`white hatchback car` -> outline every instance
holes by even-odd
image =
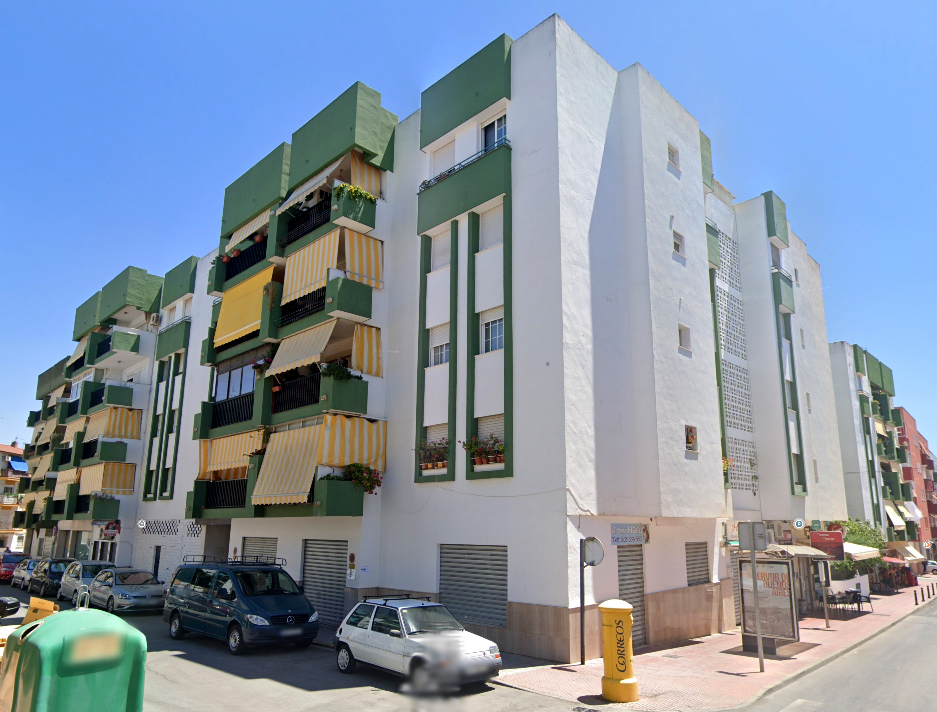
[[[358,661],[383,668],[394,673],[411,677],[416,687],[426,687],[430,684],[460,685],[489,679],[498,675],[502,665],[500,650],[493,642],[465,630],[445,606],[425,599],[370,597],[357,604],[344,619],[336,634],[337,666],[342,673],[352,673]]]

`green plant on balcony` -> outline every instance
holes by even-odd
[[[358,380],[363,380],[361,375],[352,373],[347,367],[340,363],[336,362],[329,362],[319,369],[321,377],[330,377],[337,381]]]
[[[365,200],[371,203],[377,203],[377,198],[373,195],[359,186],[342,183],[334,188],[333,193],[334,200],[339,200],[345,195],[354,200]]]
[[[95,493],[90,496],[92,501],[98,500],[105,501],[112,501],[116,499],[114,495],[98,492],[100,493]]]
[[[427,442],[423,441],[418,448],[418,453],[421,469],[446,468],[449,448],[449,442],[448,438],[443,438],[439,440]]]
[[[356,489],[361,489],[368,494],[376,494],[375,490],[382,486],[382,476],[377,470],[367,465],[360,463],[352,463],[344,467],[343,479],[352,482]]]
[[[273,431],[273,427],[269,426],[264,426],[262,429],[261,446],[256,450],[247,454],[250,457],[263,454],[265,451]]]

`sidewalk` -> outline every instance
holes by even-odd
[[[641,648],[635,656],[634,663],[640,697],[638,702],[627,704],[610,704],[601,697],[602,659],[587,661],[587,665],[561,665],[502,671],[497,683],[598,708],[677,712],[696,710],[720,710],[739,706],[831,659],[896,623],[919,608],[914,606],[914,590],[921,591],[919,587],[888,596],[873,596],[874,613],[865,608],[862,613],[844,619],[830,618],[830,630],[826,629],[823,617],[803,619],[800,624],[801,642],[780,648],[778,656],[765,656],[765,673],[758,672],[757,654],[741,653],[742,638],[738,631],[696,639],[677,646]],[[930,575],[918,577],[922,586],[937,582],[937,576]],[[936,597],[925,600],[925,606],[937,601]]]

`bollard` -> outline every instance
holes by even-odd
[[[922,586],[920,590],[921,594],[921,601],[922,603],[925,601],[924,590]]]
[[[633,607],[625,601],[613,599],[598,605],[601,616],[603,652],[605,674],[602,678],[602,697],[613,702],[634,702],[638,700],[638,687],[633,668],[633,651],[631,633],[633,622]]]
[[[914,601],[916,606],[918,605],[918,601],[917,590],[914,590]]]

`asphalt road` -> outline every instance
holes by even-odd
[[[809,674],[746,708],[746,712],[932,712],[937,708],[937,693],[929,686],[937,655],[937,606],[928,605],[883,633]]]
[[[400,692],[401,680],[387,673],[360,665],[353,675],[343,675],[336,669],[333,649],[319,645],[301,651],[289,646],[257,648],[240,657],[229,655],[225,642],[190,633],[182,641],[173,641],[161,616],[154,613],[134,613],[121,616],[146,636],[148,645],[144,707],[145,712],[214,712],[230,712],[268,710],[287,712],[360,710],[370,712],[395,712],[402,710],[417,712],[472,712],[476,711],[505,712],[519,710],[534,712],[591,712],[589,707],[493,684],[471,685],[458,695],[444,700],[413,699]],[[29,594],[1,585],[0,596],[14,596],[24,603],[28,601]],[[505,665],[527,666],[539,661],[507,655]],[[2,620],[7,625],[17,623],[27,611],[23,606],[19,614]],[[61,602],[63,610],[72,607],[66,602]]]

